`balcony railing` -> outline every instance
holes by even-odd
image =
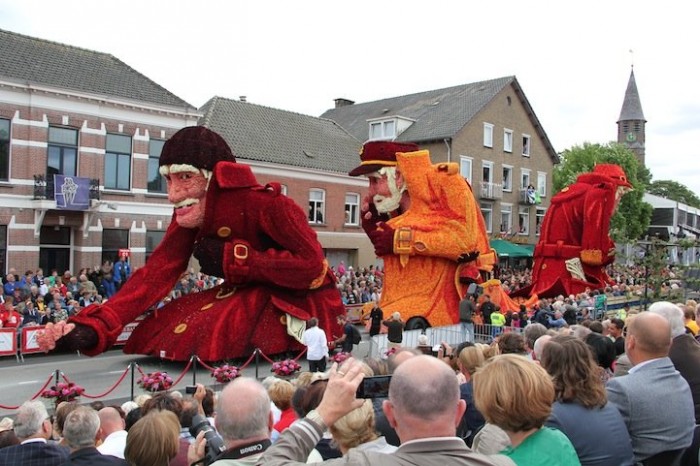
[[[528,189],[521,189],[519,193],[519,204],[524,205],[535,205],[536,203],[535,192],[530,192],[532,193],[528,194]]]
[[[53,175],[48,175],[38,174],[34,176],[34,200],[55,200],[54,178]],[[90,179],[89,188],[89,199],[99,200],[100,198],[99,183],[100,179]]]
[[[503,191],[502,184],[487,182],[480,182],[480,189],[479,194],[481,199],[503,199]]]

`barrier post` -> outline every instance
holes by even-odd
[[[60,380],[60,371],[61,370],[57,369],[55,371],[55,386],[57,386]]]
[[[192,363],[193,370],[192,375],[193,373],[192,380],[192,386],[196,386],[196,382],[197,366],[198,357],[196,355],[192,355],[191,360],[192,358],[193,365]]]
[[[134,399],[134,392],[135,376],[136,364],[132,362],[130,362],[129,366],[131,370],[131,379],[130,396],[130,400],[133,401]]]
[[[254,351],[255,357],[255,369],[256,379],[259,379],[259,350],[257,347]]]

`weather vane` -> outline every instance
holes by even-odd
[[[634,65],[634,53],[633,49],[629,49],[630,56],[631,62],[631,66],[633,69]]]

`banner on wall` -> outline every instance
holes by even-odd
[[[12,328],[7,328],[5,329],[0,329],[0,356],[9,356],[16,355],[17,351],[17,346],[16,329]]]
[[[56,202],[56,208],[59,210],[77,210],[82,211],[87,210],[90,206],[90,179],[81,177],[61,175],[54,175],[54,198]]]

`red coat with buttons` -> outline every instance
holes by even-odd
[[[279,185],[260,186],[248,166],[230,162],[219,162],[215,167],[207,193],[205,218],[201,229],[182,228],[173,220],[165,236],[144,267],[137,270],[116,295],[103,305],[86,308],[70,321],[91,327],[98,333],[99,343],[85,354],[99,354],[114,344],[123,327],[167,296],[187,266],[194,251],[204,271],[224,278],[223,285],[176,299],[149,314],[138,325],[124,348],[127,353],[162,355],[173,360],[187,360],[194,353],[207,362],[249,356],[256,347],[269,354],[300,350],[305,347],[287,332],[287,320],[292,317],[303,320],[316,316],[329,337],[340,332],[336,318],[345,312],[334,276],[328,267],[314,231],[309,227],[306,215],[291,199],[280,194]]]

